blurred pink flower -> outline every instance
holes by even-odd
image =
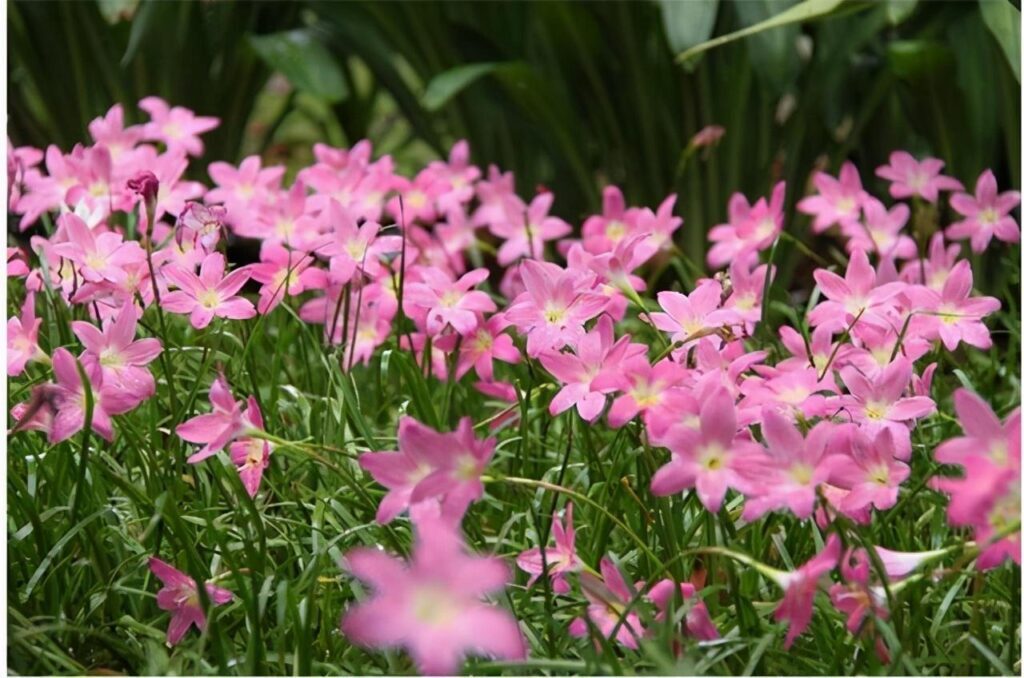
[[[172,646],[180,642],[190,627],[194,624],[200,632],[205,631],[208,622],[202,609],[195,580],[162,560],[151,556],[148,562],[150,570],[164,585],[157,595],[157,604],[161,609],[171,612],[171,619],[167,634],[167,643]],[[223,605],[233,600],[233,594],[225,589],[206,582],[205,586],[211,605]]]
[[[876,170],[876,175],[891,182],[890,193],[895,199],[903,199],[918,195],[925,200],[933,203],[937,201],[939,191],[959,191],[963,189],[962,183],[953,178],[940,174],[945,164],[943,161],[931,157],[918,161],[906,151],[895,151],[890,155],[889,164],[881,166]]]
[[[1020,204],[1021,196],[1018,191],[1007,191],[999,193],[995,177],[991,170],[985,170],[977,180],[974,196],[966,193],[957,193],[950,198],[951,207],[966,218],[950,225],[946,231],[946,237],[955,240],[970,239],[972,250],[977,253],[984,251],[988,246],[993,235],[1001,241],[1015,243],[1020,241],[1020,227],[1012,216],[1012,210]]]
[[[567,577],[568,573],[580,570],[582,566],[576,555],[575,546],[575,530],[573,524],[573,506],[570,501],[565,507],[565,523],[558,515],[553,515],[551,529],[556,546],[551,550],[545,546],[535,548],[520,553],[516,560],[518,567],[530,575],[527,586],[531,586],[541,576],[546,574],[550,577],[554,593],[565,594],[571,590]],[[548,568],[545,573],[545,563]]]

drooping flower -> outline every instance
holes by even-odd
[[[789,624],[784,646],[788,650],[795,640],[809,625],[813,612],[813,603],[818,587],[819,580],[833,570],[838,563],[841,553],[841,544],[836,534],[830,534],[823,550],[794,571],[780,574],[781,584],[785,591],[784,597],[775,611],[774,617],[777,621],[788,620]]]
[[[359,459],[360,466],[371,474],[378,483],[387,487],[389,491],[378,507],[377,521],[385,525],[406,509],[425,501],[435,499],[439,501],[445,518],[458,522],[470,504],[483,495],[483,485],[480,478],[495,450],[496,440],[492,438],[479,440],[475,437],[471,420],[467,417],[463,418],[455,431],[446,433],[436,431],[406,415],[399,420],[398,452],[370,452],[362,454]]]
[[[167,294],[161,301],[161,306],[166,310],[174,313],[189,314],[192,326],[197,329],[205,328],[215,316],[239,320],[256,316],[256,309],[251,302],[236,294],[250,277],[250,272],[245,268],[238,268],[225,276],[226,260],[222,254],[214,251],[203,259],[198,276],[191,271],[173,265],[164,267],[161,273],[179,288]]]
[[[565,507],[565,521],[556,515],[552,516],[551,530],[555,543],[555,548],[539,547],[522,552],[516,559],[518,567],[530,575],[527,587],[531,586],[538,578],[546,574],[550,577],[553,591],[559,594],[567,594],[571,589],[566,575],[581,569],[581,564],[577,557],[575,547],[575,530],[573,524],[573,506],[571,502]]]
[[[38,344],[38,337],[42,319],[35,316],[35,294],[29,291],[22,306],[21,317],[13,316],[8,319],[7,326],[7,373],[9,377],[18,376],[23,372],[27,363],[34,360],[45,359],[45,355]]]
[[[238,469],[240,479],[251,498],[256,496],[264,473],[269,464],[270,455],[272,447],[269,441],[257,437],[243,436],[231,443],[230,448],[231,459]],[[250,431],[264,431],[264,424],[261,411],[254,396],[249,396],[246,407],[242,415],[243,424],[244,428]]]
[[[633,650],[639,649],[638,640],[643,637],[646,631],[642,624],[635,604],[628,612],[626,608],[637,598],[637,590],[627,584],[619,569],[610,558],[604,557],[600,563],[600,569],[603,580],[588,572],[581,574],[580,579],[582,590],[589,603],[585,615],[603,636]],[[587,636],[587,624],[583,617],[578,617],[571,622],[569,629],[571,635],[580,637]]]
[[[194,579],[162,560],[151,556],[148,562],[150,570],[164,585],[157,595],[157,604],[161,609],[171,612],[171,619],[167,633],[167,643],[172,646],[178,644],[192,625],[194,624],[200,632],[205,631],[207,624],[207,619],[202,609],[198,590]],[[205,587],[211,605],[223,605],[233,600],[233,594],[225,589],[206,582]]]
[[[718,389],[704,401],[700,411],[700,431],[680,426],[673,430],[673,434],[665,443],[672,453],[672,459],[657,471],[651,481],[651,492],[657,496],[671,495],[686,489],[694,488],[703,505],[710,511],[717,512],[721,506],[728,488],[743,489],[744,481],[740,471],[747,457],[758,452],[760,446],[748,438],[737,436],[738,429],[735,406],[732,396],[724,389]]]
[[[245,431],[247,426],[242,409],[233,396],[224,374],[220,373],[210,387],[209,396],[212,408],[210,413],[198,415],[178,425],[175,430],[177,435],[188,442],[203,444],[202,448],[188,458],[189,463],[197,463],[213,455]]]
[[[916,195],[931,203],[937,202],[939,191],[959,191],[963,189],[962,184],[955,179],[941,174],[945,163],[935,158],[927,158],[919,162],[906,151],[895,151],[890,155],[889,164],[879,167],[876,171],[877,176],[892,182],[889,188],[891,196],[897,199],[905,199]]]
[[[481,597],[501,590],[508,582],[509,572],[498,558],[469,556],[456,526],[425,514],[415,524],[416,537],[410,561],[406,563],[375,549],[361,547],[345,554],[343,564],[354,576],[368,583],[374,592],[371,598],[350,608],[341,620],[341,632],[356,644],[373,648],[405,648],[422,674],[455,675],[466,655],[481,655],[508,660],[526,659],[526,646],[514,618],[501,608],[482,602]]]
[[[1020,204],[1021,197],[1019,191],[1007,191],[999,193],[995,177],[991,170],[985,170],[978,178],[973,196],[966,193],[957,193],[950,198],[950,206],[966,218],[952,224],[946,229],[946,237],[955,240],[970,239],[972,250],[977,253],[986,250],[993,235],[1001,241],[1014,243],[1020,241],[1020,227],[1012,216],[1012,210]]]

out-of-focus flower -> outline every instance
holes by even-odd
[[[171,619],[167,633],[167,641],[170,646],[178,645],[190,627],[194,624],[200,632],[205,631],[207,624],[207,620],[200,603],[199,594],[195,580],[159,558],[150,557],[148,562],[150,570],[164,585],[157,595],[157,604],[161,609],[171,612]],[[206,592],[212,605],[223,605],[233,600],[233,594],[225,589],[206,582]]]

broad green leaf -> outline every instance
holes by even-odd
[[[980,8],[983,20],[997,42],[1008,61],[1018,82],[1020,82],[1021,24],[1021,18],[1020,11],[1007,0],[980,0]]]
[[[772,90],[779,94],[783,93],[798,73],[800,64],[796,48],[796,39],[799,31],[797,24],[788,24],[759,32],[750,36],[746,40],[753,68],[762,80],[770,86]],[[785,12],[795,4],[795,0],[752,0],[734,5],[742,24],[749,26],[756,25]]]
[[[663,25],[670,49],[676,53],[684,51],[709,39],[713,31],[719,4],[718,0],[695,0],[691,1],[675,0],[656,0],[662,15]]]
[[[842,4],[845,0],[806,0],[784,11],[756,24],[699,44],[677,55],[676,61],[683,62],[696,55],[708,50],[736,40],[760,33],[767,30],[802,22],[816,20],[829,15]]]
[[[421,100],[422,105],[429,111],[436,111],[440,109],[456,95],[482,77],[492,72],[502,64],[496,63],[476,63],[456,67],[443,72],[432,78],[428,84]]]
[[[249,38],[250,43],[264,62],[284,75],[295,88],[331,103],[337,103],[347,98],[349,92],[343,73],[326,48],[308,31],[299,29],[290,31],[258,36],[254,35]]]

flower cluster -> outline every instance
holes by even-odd
[[[339,351],[344,371],[369,363],[384,345],[409,353],[427,375],[467,384],[500,401],[518,403],[520,362],[554,387],[548,413],[631,430],[660,456],[648,493],[659,498],[693,492],[706,510],[752,523],[776,512],[815,523],[823,536],[817,556],[787,572],[748,562],[784,590],[775,618],[788,621],[787,646],[807,628],[820,582],[840,570],[828,594],[855,634],[886,613],[876,579],[899,580],[932,555],[902,554],[871,546],[892,571],[873,574],[863,547],[845,542],[845,525],[863,524],[896,505],[914,464],[927,453],[913,444],[916,429],[938,409],[931,391],[936,351],[993,346],[985,320],[1001,302],[975,292],[971,264],[954,241],[969,240],[974,252],[1019,239],[1017,192],[999,192],[990,170],[978,178],[974,196],[942,172],[942,161],[896,152],[876,174],[890,182],[891,205],[865,191],[855,165],[812,177],[817,192],[797,202],[815,232],[839,239],[848,255],[814,270],[815,300],[802,322],[774,327],[779,347],[757,339],[777,271],[765,254],[785,231],[785,183],[752,202],[738,193],[728,203],[728,222],[711,228],[707,266],[717,272],[685,290],[662,289],[645,301],[643,272],[680,255],[672,236],[683,225],[672,194],[656,208],[628,206],[620,190],[606,187],[602,213],[583,220],[579,233],[551,212],[554,196],[546,190],[522,199],[509,172],[471,165],[465,141],[409,178],[363,141],[348,150],[316,144],[314,161],[285,186],[283,166],[264,167],[259,157],[208,166],[212,187],[184,179],[190,157],[203,154],[201,135],[218,122],[151,97],[139,103],[151,121],[131,126],[118,105],[88,127],[94,143],[71,150],[15,148],[9,208],[32,234],[30,252],[8,250],[9,275],[26,279],[21,315],[8,320],[8,376],[30,371],[44,383],[12,410],[16,430],[39,429],[57,444],[87,427],[111,441],[115,420],[155,396],[152,368],[164,345],[139,327],[194,331],[281,313],[284,304]],[[448,433],[404,415],[398,422],[397,451],[364,452],[358,465],[386,490],[375,517],[383,525],[408,512],[417,538],[408,563],[368,548],[348,552],[344,567],[372,588],[372,596],[346,612],[341,632],[364,647],[405,647],[422,672],[455,673],[467,654],[522,660],[527,644],[512,614],[483,598],[506,587],[511,575],[499,559],[469,554],[459,526],[484,492],[497,443],[467,417]],[[583,613],[567,627],[575,635],[598,633],[628,648],[684,609],[679,634],[705,642],[720,635],[695,581],[630,582],[610,556],[598,553],[596,570],[576,549],[572,505],[552,518],[555,548],[540,543],[517,558],[532,584],[546,575],[555,593],[579,601]],[[933,488],[950,496],[948,522],[973,530],[980,569],[1020,558],[1020,409],[1001,422],[978,395],[960,389],[954,399],[965,434],[938,447],[934,460],[962,467],[964,475],[933,480]],[[267,433],[256,392],[238,402],[222,372],[209,388],[210,410],[176,424],[176,435],[199,448],[187,460],[194,464],[227,449],[248,495],[257,497],[278,439]],[[194,580],[154,557],[149,567],[165,584],[157,603],[174,614],[167,640],[177,644],[192,623],[203,630],[206,620]],[[82,350],[41,341],[36,303],[43,294],[68,317]],[[914,205],[938,202],[943,191],[962,218],[923,241],[911,228]],[[240,238],[259,241],[259,262],[233,268],[225,245]],[[208,583],[206,598],[219,605],[232,595]]]

